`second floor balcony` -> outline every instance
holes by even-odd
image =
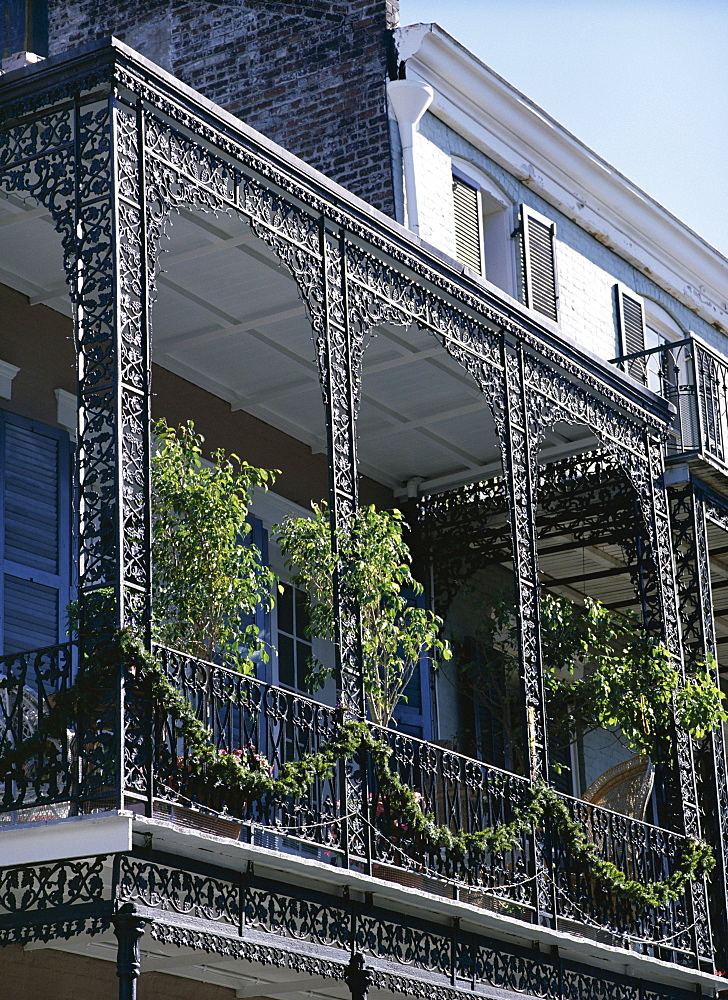
[[[584,790],[605,767],[584,751],[581,785],[556,791],[544,690],[540,598],[544,590],[635,612],[681,670],[685,662],[661,444],[670,413],[665,401],[563,338],[553,324],[465,275],[402,229],[115,42],[3,80],[0,180],[3,192],[1,261],[11,287],[0,290],[16,329],[18,388],[4,418],[4,651],[0,687],[0,751],[5,754],[0,835],[45,850],[40,831],[63,829],[65,851],[88,819],[120,816],[145,845],[145,838],[221,858],[255,848],[268,864],[312,866],[320,887],[348,891],[398,893],[400,911],[431,930],[429,907],[460,905],[500,937],[597,952],[670,969],[668,977],[711,975],[720,957],[728,834],[709,814],[725,782],[720,733],[699,742],[683,737],[649,819],[587,801]],[[487,751],[483,720],[489,708],[492,735],[499,704],[467,703],[458,674],[444,675],[433,709],[430,677],[421,676],[419,711],[392,730],[367,722],[355,600],[341,588],[335,593],[334,698],[318,702],[301,693],[295,670],[277,656],[255,678],[165,647],[152,648],[166,685],[210,736],[211,748],[200,756],[133,660],[121,657],[88,686],[82,707],[69,696],[93,655],[61,641],[68,589],[86,609],[100,590],[113,594],[114,632],[134,636],[149,653],[153,593],[150,432],[154,409],[175,424],[192,416],[208,439],[267,469],[280,469],[278,508],[328,497],[332,530],[349,525],[361,503],[428,502],[431,539],[416,556],[431,599],[449,609],[451,633],[477,629],[476,590],[492,606],[497,585],[507,588],[515,609],[520,761],[502,734]],[[605,873],[642,886],[677,878],[704,829],[720,858],[710,884],[702,872],[654,906],[616,889]],[[362,741],[288,792],[278,783],[328,748],[354,719]],[[77,411],[73,468],[52,397],[62,376]],[[219,779],[224,758],[246,762],[255,791]],[[436,972],[475,981],[477,958],[461,949],[449,970]],[[549,809],[528,813],[536,791],[549,787]],[[507,848],[480,834],[511,826]],[[53,511],[53,529],[39,541],[38,524]],[[301,638],[280,626],[276,645]],[[59,304],[53,315],[32,311],[43,303]],[[590,849],[567,836],[574,823]],[[58,705],[72,707],[59,727]]]
[[[575,855],[555,820],[546,815],[519,828],[512,844],[502,850],[467,843],[468,836],[513,822],[528,804],[531,785],[526,778],[395,730],[369,726],[370,737],[385,747],[393,777],[414,791],[430,830],[413,829],[367,744],[340,758],[327,775],[311,776],[301,794],[248,790],[213,777],[179,730],[180,718],[161,707],[135,669],[121,663],[106,682],[87,691],[83,705],[58,735],[39,744],[35,755],[6,770],[0,805],[0,836],[18,826],[30,837],[34,826],[130,810],[142,835],[174,828],[248,844],[323,864],[317,879],[325,885],[327,869],[347,870],[412,890],[466,903],[494,917],[566,932],[680,965],[712,969],[709,923],[695,909],[691,884],[675,899],[651,908],[612,888]],[[153,648],[164,675],[209,732],[217,755],[242,755],[254,771],[273,779],[327,749],[337,738],[345,721],[342,710],[164,647]],[[578,824],[601,858],[641,884],[673,878],[689,844],[685,837],[582,800],[559,795],[570,819]],[[69,643],[1,659],[0,746],[4,753],[41,725],[71,686],[77,650]],[[447,845],[435,831],[450,831],[454,841]]]
[[[672,463],[688,462],[718,493],[725,494],[725,478],[728,471],[728,360],[695,334],[685,338],[617,359],[619,365],[626,365],[635,376],[644,378],[648,386],[661,395],[675,407],[667,448],[667,460]]]

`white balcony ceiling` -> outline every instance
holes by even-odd
[[[324,418],[310,324],[295,282],[268,247],[237,217],[185,213],[175,216],[163,245],[157,297],[153,312],[153,361],[309,445],[314,453],[325,450]],[[490,413],[473,379],[456,365],[433,336],[415,328],[378,328],[365,353],[358,445],[361,470],[390,488],[402,488],[413,476],[444,485],[477,479],[497,472],[499,456]],[[70,316],[59,238],[46,211],[13,196],[0,200],[0,281],[28,295],[32,304],[44,304]],[[545,447],[554,457],[570,453],[589,443],[584,428],[561,428],[547,439]]]

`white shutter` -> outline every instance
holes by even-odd
[[[526,305],[555,321],[558,321],[558,291],[554,243],[556,228],[555,223],[535,212],[526,205],[521,205],[521,214],[524,288]]]
[[[645,325],[643,300],[626,287],[620,284],[615,284],[616,308],[620,340],[620,356],[626,356],[645,351]],[[627,361],[623,367],[632,377],[645,384],[647,383],[647,377],[646,358],[644,356]]]
[[[456,251],[457,258],[465,265],[478,274],[483,275],[482,232],[479,191],[474,187],[453,174],[453,191]]]

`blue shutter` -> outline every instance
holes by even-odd
[[[0,534],[0,608],[0,645],[4,655],[54,644],[64,639],[70,586],[70,468],[68,433],[0,411],[0,497],[2,530]]]
[[[252,528],[245,537],[244,545],[254,544],[260,554],[261,563],[265,566],[269,566],[268,533],[260,519],[249,513],[247,520]],[[269,609],[258,604],[254,615],[242,614],[241,619],[244,628],[254,623],[257,627],[262,641],[268,648],[270,657],[271,643],[271,617]],[[266,664],[257,656],[252,657],[256,663],[256,674],[259,679],[270,682],[271,657]]]
[[[397,730],[422,739],[429,740],[433,738],[431,676],[430,657],[425,650],[404,691],[406,700],[401,701],[394,713]],[[411,605],[424,608],[424,594],[415,595],[413,591],[402,591],[403,594]]]

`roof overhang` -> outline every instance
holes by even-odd
[[[407,62],[407,75],[431,84],[436,94],[430,111],[552,205],[722,332],[728,330],[728,260],[677,218],[466,49],[437,24],[417,24],[397,29],[395,34],[399,60]]]

